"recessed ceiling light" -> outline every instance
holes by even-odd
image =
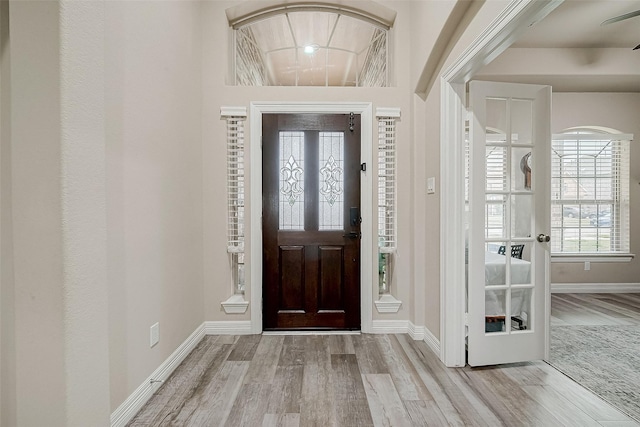
[[[312,54],[316,52],[319,48],[320,47],[316,44],[311,44],[313,45],[308,45],[304,46],[304,53],[308,54]]]

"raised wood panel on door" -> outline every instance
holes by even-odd
[[[263,302],[264,329],[360,329],[360,223],[351,224],[351,209],[360,209],[360,117],[356,115],[351,119],[349,115],[281,114],[264,114],[263,119]],[[281,230],[279,213],[281,198],[280,132],[304,132],[303,184],[304,211],[304,230]],[[342,212],[344,226],[340,229],[322,230],[319,218],[323,195],[320,191],[321,181],[321,171],[320,138],[321,132],[338,132],[344,136],[344,145],[342,171],[338,174],[344,181],[339,187],[344,201]],[[353,120],[353,132],[348,128]]]

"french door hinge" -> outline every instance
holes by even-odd
[[[366,163],[361,163],[360,168],[361,171],[366,172],[367,167]]]
[[[352,133],[353,132],[355,128],[354,121],[355,114],[352,111],[349,115],[349,129]]]

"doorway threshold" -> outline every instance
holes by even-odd
[[[361,331],[330,330],[287,330],[275,331],[271,330],[269,331],[263,331],[261,335],[270,336],[299,336],[322,335],[361,335]]]

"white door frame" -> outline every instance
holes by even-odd
[[[311,102],[251,102],[250,107],[250,163],[249,178],[250,204],[249,208],[250,226],[249,230],[250,240],[250,282],[251,332],[258,335],[263,332],[262,291],[263,264],[262,255],[263,247],[262,224],[262,113],[285,114],[313,113],[324,114],[347,114],[352,112],[361,115],[361,161],[371,166],[373,159],[373,112],[371,103],[364,102],[315,103]],[[361,212],[363,225],[362,229],[361,252],[361,332],[372,333],[373,301],[374,289],[377,293],[377,281],[374,286],[373,273],[374,261],[377,256],[377,247],[373,245],[373,187],[372,166],[361,175]]]
[[[464,155],[466,83],[485,65],[489,63],[505,50],[530,26],[542,19],[565,0],[513,0],[504,10],[443,74],[441,78],[441,117],[440,168],[441,172],[440,185],[441,198],[440,233],[440,323],[441,351],[440,358],[446,366],[465,366],[465,311],[466,301],[465,278],[464,197]]]

